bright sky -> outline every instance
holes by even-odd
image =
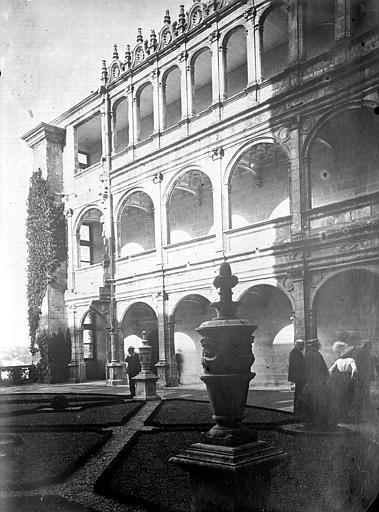
[[[172,20],[177,19],[180,4],[184,3],[187,9],[193,4],[190,0],[101,0],[0,0],[0,254],[2,271],[0,304],[1,318],[0,353],[3,346],[29,344],[27,319],[26,280],[25,212],[29,178],[32,172],[32,152],[19,137],[42,121],[49,122],[98,88],[102,58],[111,61],[114,42],[118,44],[120,58],[124,53],[126,44],[134,45],[138,27],[142,27],[144,38],[148,38],[152,28],[158,32],[162,26],[165,9],[169,8]]]

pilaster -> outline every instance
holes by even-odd
[[[220,102],[220,91],[221,89],[220,84],[222,80],[224,83],[224,76],[221,76],[219,69],[219,58],[218,43],[220,35],[219,31],[217,29],[209,35],[209,41],[211,49],[211,53],[212,57],[211,59],[212,71],[212,104],[216,104]],[[225,86],[222,86],[223,91],[224,90]]]
[[[189,101],[188,96],[192,95],[191,94],[191,90],[189,78],[190,72],[191,71],[187,72],[188,54],[186,51],[182,51],[177,58],[178,65],[180,70],[181,88],[181,117],[183,121],[189,117]]]
[[[255,49],[255,25],[256,11],[254,7],[249,7],[244,14],[246,30],[247,59],[247,65],[248,87],[254,85],[256,82],[256,70],[257,66],[256,59],[257,57]]]
[[[160,73],[159,69],[154,69],[151,73],[151,80],[153,91],[153,129],[154,133],[159,133],[160,129],[160,125],[162,121],[160,118],[160,106],[161,104],[159,96],[160,96],[159,77]]]

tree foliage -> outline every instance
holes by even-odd
[[[41,170],[33,172],[30,183],[27,205],[27,211],[26,234],[28,251],[27,270],[27,290],[30,343],[30,351],[34,355],[37,350],[35,344],[43,299],[45,295],[49,281],[62,262],[66,261],[67,253],[67,238],[63,204],[56,204],[53,197],[49,194],[48,182],[43,178]]]

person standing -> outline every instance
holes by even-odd
[[[330,378],[330,401],[331,407],[330,411],[332,419],[336,423],[349,421],[349,413],[351,408],[354,389],[355,376],[357,372],[357,366],[355,360],[351,357],[354,347],[350,347],[345,343],[338,341],[333,344],[333,351],[337,358],[333,365],[329,368]]]
[[[333,424],[330,417],[329,410],[329,373],[328,368],[323,357],[319,352],[320,344],[318,339],[306,340],[305,364],[306,370],[306,384],[303,395],[304,403],[304,417],[306,422],[321,430],[330,428]]]
[[[134,397],[136,392],[135,383],[133,377],[137,376],[141,370],[141,366],[139,356],[134,350],[133,346],[128,347],[128,355],[125,359],[127,366],[126,370],[128,375],[130,392],[131,396]]]
[[[356,358],[356,362],[358,373],[356,394],[355,401],[355,406],[356,420],[361,422],[364,416],[370,414],[371,406],[370,387],[375,375],[375,368],[379,375],[379,367],[377,359],[371,352],[372,348],[372,344],[369,340],[363,343],[362,347],[357,350]]]
[[[300,339],[295,341],[294,347],[291,351],[289,355],[288,380],[295,384],[294,401],[294,412],[296,416],[301,416],[301,406],[302,402],[301,395],[304,387],[306,383],[306,374],[305,359],[303,353],[305,345],[304,341]]]

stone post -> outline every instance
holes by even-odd
[[[215,423],[211,430],[203,436],[204,442],[194,444],[184,452],[169,460],[189,472],[191,480],[192,501],[191,512],[257,512],[267,510],[270,496],[270,470],[288,458],[281,448],[273,448],[267,443],[258,440],[255,432],[242,424],[243,414],[247,397],[249,382],[256,375],[250,372],[250,368],[255,359],[251,350],[252,334],[257,327],[246,320],[239,319],[236,314],[237,304],[232,301],[232,289],[239,281],[232,273],[229,264],[225,262],[220,266],[220,274],[214,279],[214,286],[219,289],[220,300],[213,305],[217,311],[217,318],[203,323],[196,329],[204,338],[200,341],[203,347],[202,364],[205,374],[200,378],[206,384]]]
[[[136,397],[147,401],[160,400],[160,398],[156,392],[156,383],[159,378],[151,370],[151,366],[152,348],[149,344],[146,331],[143,331],[142,336],[142,340],[143,346],[139,348],[139,354],[141,365],[141,371],[137,376],[133,378],[136,384]]]

